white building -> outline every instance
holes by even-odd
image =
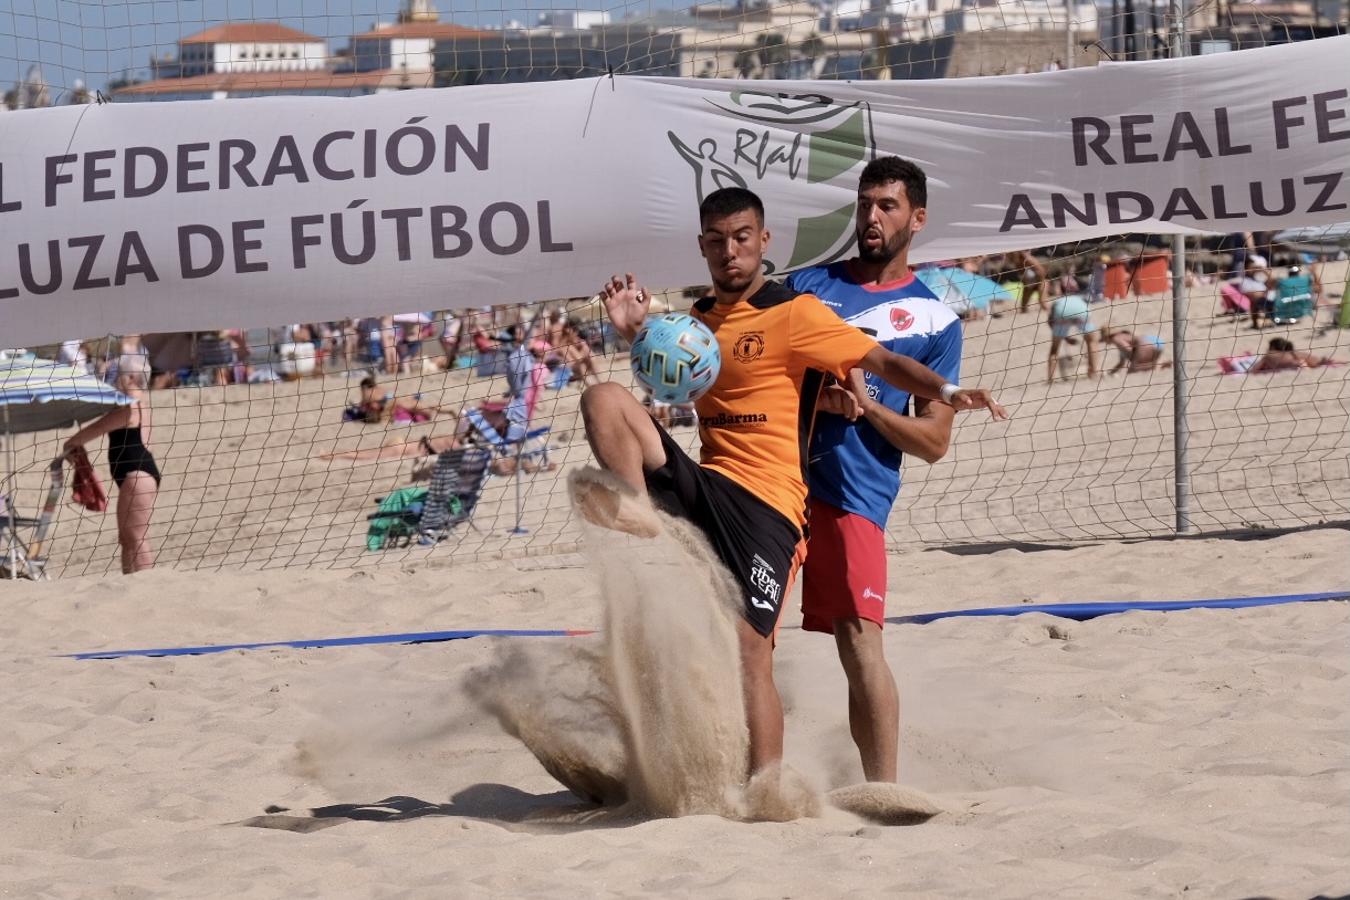
[[[957,8],[945,10],[940,17],[929,17],[932,33],[951,33],[1064,30],[1071,25],[1075,30],[1094,32],[1098,30],[1098,13],[1094,3],[1076,3],[1063,0],[1020,0],[1015,4],[990,2],[984,3],[967,3]]]
[[[178,75],[182,77],[216,74],[255,72],[317,71],[329,67],[328,48],[325,40],[276,23],[251,22],[220,25],[180,40],[177,63]]]
[[[142,101],[278,96],[353,96],[433,86],[433,51],[436,43],[488,34],[437,21],[437,14],[430,0],[407,0],[396,24],[378,25],[368,33],[353,36],[350,51],[332,57],[324,40],[275,23],[237,23],[218,26],[179,41],[179,56],[153,62],[154,80],[115,90],[117,100]]]
[[[901,26],[907,36],[917,39],[948,33],[969,32],[1063,30],[1070,21],[1077,31],[1097,31],[1097,9],[1094,3],[1077,0],[945,0],[840,0],[833,9],[841,30]]]
[[[377,24],[372,30],[352,37],[351,67],[357,72],[384,70],[403,71],[411,73],[428,73],[433,70],[435,49],[438,43],[443,44],[458,40],[489,37],[489,33],[448,23],[421,21],[401,21],[396,23]]]
[[[597,28],[610,24],[610,15],[607,11],[585,10],[553,10],[539,14],[538,25],[540,29],[575,31]]]

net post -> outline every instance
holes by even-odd
[[[17,489],[17,464],[14,443],[14,437],[10,429],[9,404],[4,404],[0,409],[3,413],[3,425],[4,443],[7,463],[5,475],[3,499],[5,506],[5,513],[8,519],[8,547],[7,551],[10,580],[17,580],[18,545],[19,541],[14,500],[14,494]]]
[[[1186,329],[1188,313],[1188,299],[1185,281],[1186,255],[1185,234],[1175,234],[1172,240],[1172,322],[1174,405],[1174,445],[1175,533],[1186,534],[1194,530],[1190,515],[1191,486],[1188,459],[1189,431],[1187,417],[1189,390],[1186,368]],[[1171,44],[1173,59],[1186,56],[1185,19],[1185,0],[1176,0],[1172,9],[1173,14]]]

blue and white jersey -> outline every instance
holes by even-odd
[[[913,275],[885,285],[861,285],[851,277],[846,261],[793,273],[786,283],[795,291],[816,295],[847,322],[864,330],[889,350],[917,359],[952,383],[959,383],[962,337],[960,318]],[[839,415],[821,414],[817,419],[810,449],[810,495],[843,511],[861,515],[884,529],[900,487],[902,454],[863,418],[851,423]],[[896,389],[870,373],[865,377],[870,396],[900,414],[909,414],[910,393]]]

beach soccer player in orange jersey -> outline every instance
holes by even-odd
[[[747,189],[729,188],[710,193],[701,203],[698,243],[713,282],[713,295],[697,302],[691,313],[714,331],[723,361],[717,382],[696,404],[702,446],[700,463],[694,462],[623,385],[613,381],[587,388],[581,404],[588,439],[600,465],[618,479],[617,487],[601,479],[574,478],[570,485],[578,513],[595,524],[652,537],[659,528],[650,504],[697,526],[740,587],[745,608],[738,630],[752,774],[780,761],[783,752],[783,711],[772,673],[773,638],[783,602],[803,557],[806,514],[805,449],[826,372],[844,384],[856,366],[915,396],[948,403],[958,410],[988,408],[996,419],[1007,416],[986,390],[956,388],[920,362],[890,351],[839,318],[811,294],[799,294],[763,277],[761,260],[770,240],[760,199]],[[648,316],[651,297],[631,273],[613,278],[602,290],[603,303],[616,331],[631,343]],[[838,394],[848,389],[837,384],[828,389]]]

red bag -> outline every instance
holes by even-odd
[[[83,447],[78,447],[71,450],[68,455],[74,469],[74,475],[72,487],[72,501],[91,511],[104,513],[108,504],[106,493]]]

